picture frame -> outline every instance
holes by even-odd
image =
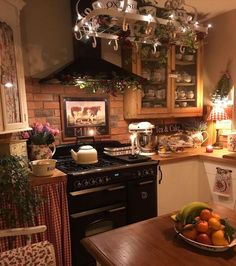
[[[89,137],[94,136],[95,138],[99,138],[104,137],[110,134],[109,129],[108,101],[108,99],[104,97],[80,97],[60,96],[61,107],[62,127],[62,137],[63,141],[76,140],[76,137]]]

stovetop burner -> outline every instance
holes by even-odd
[[[56,153],[54,157],[57,161],[56,167],[60,170],[68,175],[77,177],[82,176],[84,177],[87,174],[94,174],[98,175],[106,172],[119,171],[126,171],[124,172],[131,171],[136,167],[142,167],[151,164],[151,158],[146,156],[138,155],[134,158],[132,158],[128,155],[116,156],[111,156],[103,153],[104,147],[108,147],[112,144],[117,146],[117,142],[112,141],[105,144],[103,142],[99,143],[96,143],[96,148],[98,152],[98,162],[93,164],[77,164],[72,158],[70,154],[70,149],[77,150],[79,148],[74,145],[62,145],[61,147],[57,147]]]
[[[57,168],[62,171],[68,174],[70,174],[87,171],[92,171],[101,169],[108,168],[122,164],[123,163],[118,161],[111,158],[105,158],[99,157],[98,162],[93,164],[77,164],[73,159],[59,160],[57,163]]]

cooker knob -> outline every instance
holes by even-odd
[[[153,175],[154,175],[154,170],[152,169],[150,169],[150,174]]]
[[[140,177],[142,176],[142,173],[139,169],[137,172],[137,176]]]
[[[88,186],[89,184],[88,180],[86,178],[84,181],[84,186]]]
[[[80,188],[82,185],[80,181],[75,181],[74,184],[75,189],[78,188]]]
[[[93,178],[92,177],[90,182],[92,185],[96,184],[96,180]]]
[[[144,176],[148,176],[149,175],[149,171],[148,170],[144,170]]]
[[[107,175],[105,178],[105,182],[109,182],[110,179]]]
[[[102,178],[99,178],[98,181],[100,184],[103,182]]]

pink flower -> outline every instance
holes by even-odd
[[[32,130],[25,132],[22,133],[22,138],[27,139],[29,144],[41,145],[46,144],[48,145],[54,142],[55,141],[55,137],[54,136],[58,135],[60,131],[58,129],[54,128],[51,127],[49,123],[41,124],[43,123],[35,122],[32,127]]]
[[[23,139],[28,139],[30,136],[28,132],[22,132],[22,135]]]

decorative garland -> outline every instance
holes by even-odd
[[[131,74],[130,76],[122,77],[119,76],[115,73],[113,73],[113,77],[110,79],[105,79],[98,76],[93,78],[84,76],[82,79],[68,75],[64,76],[62,79],[62,84],[66,85],[70,85],[77,86],[81,89],[85,89],[87,92],[91,93],[95,93],[98,91],[104,93],[110,94],[114,96],[116,96],[119,94],[123,94],[126,89],[130,88],[139,89],[143,89],[143,85],[144,85],[150,82],[149,81],[141,77],[135,76]]]

